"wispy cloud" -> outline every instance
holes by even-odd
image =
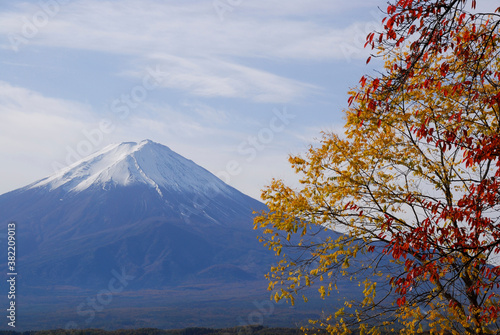
[[[214,122],[218,124],[227,124],[229,121],[229,116],[227,112],[223,110],[215,108],[205,104],[198,102],[192,102],[186,101],[182,103],[183,107],[193,110],[204,122]]]
[[[64,148],[61,144],[67,143],[81,135],[82,130],[87,129],[94,122],[89,107],[76,102],[50,98],[33,91],[11,85],[0,81],[0,144],[0,153],[5,162],[14,161],[19,163],[15,165],[3,164],[1,168],[3,176],[10,176],[2,180],[2,186],[4,190],[17,187],[28,183],[49,173],[48,166],[43,166],[46,162],[48,157],[56,157],[61,154]]]
[[[261,70],[216,59],[201,58],[193,57],[189,59],[175,56],[158,54],[151,57],[149,63],[158,64],[164,74],[162,86],[174,89],[186,90],[197,96],[208,97],[242,98],[260,102],[284,103],[300,99],[311,92],[320,91],[319,87],[283,77]]]
[[[125,55],[138,61],[132,64],[155,61],[163,62],[169,75],[163,86],[182,90],[196,96],[207,97],[228,97],[279,103],[295,101],[318,91],[316,86],[285,77],[258,67],[259,60],[269,60],[275,62],[300,60],[323,61],[346,58],[346,52],[340,46],[351,46],[357,37],[349,27],[338,26],[332,18],[353,6],[315,0],[308,2],[294,0],[286,4],[271,4],[261,1],[243,2],[237,13],[233,12],[234,19],[221,22],[215,12],[211,1],[191,1],[177,3],[149,0],[125,0],[119,1],[75,0],[64,5],[39,28],[38,33],[26,43],[39,46],[89,50],[107,53]],[[20,34],[27,22],[34,21],[34,15],[42,10],[37,4],[22,2],[13,9],[0,13],[0,34]],[[365,57],[365,53],[357,53],[348,57]]]
[[[136,54],[145,54],[161,52],[177,55],[259,57],[282,57],[290,59],[329,59],[336,56],[333,51],[342,37],[350,42],[350,37],[342,33],[350,28],[336,24],[336,20],[346,7],[360,7],[360,2],[355,2],[349,6],[340,3],[319,1],[292,1],[285,4],[259,1],[244,2],[236,15],[238,19],[225,22],[219,21],[210,1],[165,2],[150,0],[123,0],[119,1],[75,0],[66,5],[40,29],[40,33],[32,42],[36,44],[110,52]],[[7,11],[0,15],[3,23],[0,32],[5,34],[19,32],[23,29],[23,17],[30,21],[30,16],[41,10],[37,4],[19,3],[17,11]],[[297,44],[305,45],[312,40],[319,40],[327,42],[314,50],[308,48],[298,49],[291,53],[284,53],[283,49]],[[332,40],[332,35],[338,35],[338,40]]]

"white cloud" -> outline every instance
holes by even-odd
[[[259,1],[246,3],[237,8],[238,19],[221,22],[213,8],[211,1],[185,2],[169,2],[129,0],[116,1],[78,0],[62,6],[60,11],[39,28],[31,42],[35,44],[110,52],[145,55],[157,52],[182,56],[200,56],[275,57],[293,59],[330,59],[339,55],[334,51],[339,41],[350,42],[350,36],[345,36],[345,32],[352,29],[334,24],[345,6],[334,2],[294,0],[286,5]],[[31,22],[35,22],[34,15],[41,10],[37,5],[27,6],[19,6],[19,12],[5,12],[0,15],[3,23],[0,33],[20,33],[25,25],[20,18],[24,17]],[[321,41],[325,43],[311,50],[308,46],[310,41]],[[306,47],[295,49],[293,53],[282,52],[295,45],[302,45]],[[363,2],[351,2],[357,7]]]
[[[62,154],[63,144],[70,143],[82,135],[82,130],[88,129],[92,122],[93,118],[88,107],[79,103],[45,97],[36,92],[8,84],[0,81],[0,154],[3,158],[4,163],[0,167],[1,174],[3,178],[1,191],[5,191],[22,186],[51,173],[50,167],[47,163],[47,157],[56,157]],[[15,160],[15,165],[7,163]]]
[[[160,68],[163,74],[161,85],[168,88],[187,90],[198,96],[209,97],[243,98],[259,102],[283,103],[299,99],[308,93],[319,91],[318,87],[275,75],[271,73],[216,59],[196,58],[187,59],[179,57],[163,55],[156,55],[149,61]],[[136,76],[140,76],[137,72]]]
[[[183,108],[184,107],[194,111],[199,117],[201,117],[204,122],[207,122],[219,124],[227,124],[229,121],[229,115],[226,111],[218,109],[202,103],[186,101],[182,103]]]
[[[37,4],[19,3],[17,10],[0,13],[0,34],[16,34],[32,45],[89,50],[115,54],[127,55],[143,63],[161,59],[169,68],[170,78],[164,86],[177,88],[201,97],[233,97],[262,102],[293,102],[316,91],[316,87],[257,68],[255,64],[264,59],[276,62],[291,61],[324,61],[339,59],[365,58],[367,53],[362,50],[365,29],[358,24],[346,27],[336,25],[335,21],[344,11],[367,5],[362,2],[354,2],[347,4],[334,2],[293,0],[285,5],[260,1],[243,1],[231,11],[232,19],[221,21],[213,7],[213,1],[168,2],[149,0],[126,0],[118,1],[76,0],[60,6],[43,24],[39,24],[34,35],[26,39],[23,32],[29,24],[37,25],[37,13],[43,12]],[[248,60],[243,65],[242,59]]]
[[[352,10],[360,11],[375,7],[381,3],[377,0],[349,1],[334,1],[312,0],[305,1],[303,0],[289,0],[285,3],[281,2],[271,2],[263,0],[254,0],[252,1],[242,1],[241,7],[241,11],[252,10],[253,14],[278,16],[294,16],[309,17],[319,15],[335,14],[339,15]]]

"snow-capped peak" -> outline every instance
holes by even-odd
[[[62,187],[68,191],[82,191],[94,185],[104,189],[118,185],[125,186],[135,184],[145,184],[156,189],[160,196],[163,195],[161,189],[202,193],[206,193],[208,184],[211,190],[227,191],[229,187],[211,173],[187,159],[177,154],[167,147],[149,140],[145,140],[138,143],[132,142],[111,145],[75,163],[58,173],[32,184],[29,188],[47,187],[51,190]]]

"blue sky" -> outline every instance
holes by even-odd
[[[206,168],[246,194],[258,198],[261,190],[273,177],[286,179],[293,183],[296,178],[287,161],[288,155],[302,153],[320,136],[320,131],[342,131],[342,111],[347,105],[347,91],[356,85],[362,73],[373,73],[378,62],[364,65],[370,51],[363,49],[365,35],[377,27],[382,17],[377,7],[387,7],[384,1],[353,0],[349,1],[291,0],[281,3],[257,0],[193,0],[185,1],[124,0],[116,1],[78,0],[4,1],[0,7],[0,152],[2,158],[0,194],[12,190],[44,177],[87,153],[94,152],[111,143],[149,139],[163,144]]]

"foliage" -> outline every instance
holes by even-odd
[[[346,302],[344,307],[313,324],[334,334],[348,333],[355,328],[361,333],[377,333],[382,329],[399,329],[402,334],[418,333],[428,328],[431,333],[480,334],[498,331],[500,268],[490,262],[500,250],[500,57],[499,14],[473,14],[466,11],[467,0],[407,0],[388,5],[385,32],[368,34],[367,41],[385,60],[385,71],[377,77],[362,76],[359,87],[350,92],[350,106],[346,113],[345,135],[323,134],[320,147],[311,147],[305,157],[290,157],[290,163],[301,176],[302,188],[295,190],[276,179],[261,194],[270,209],[255,219],[255,226],[265,228],[262,241],[283,258],[269,273],[270,289],[281,286],[274,299],[294,299],[299,290],[320,281],[319,293],[324,297],[340,292],[335,288],[339,276],[351,278],[363,288],[364,299]],[[331,230],[345,233],[341,235],[332,235]]]

